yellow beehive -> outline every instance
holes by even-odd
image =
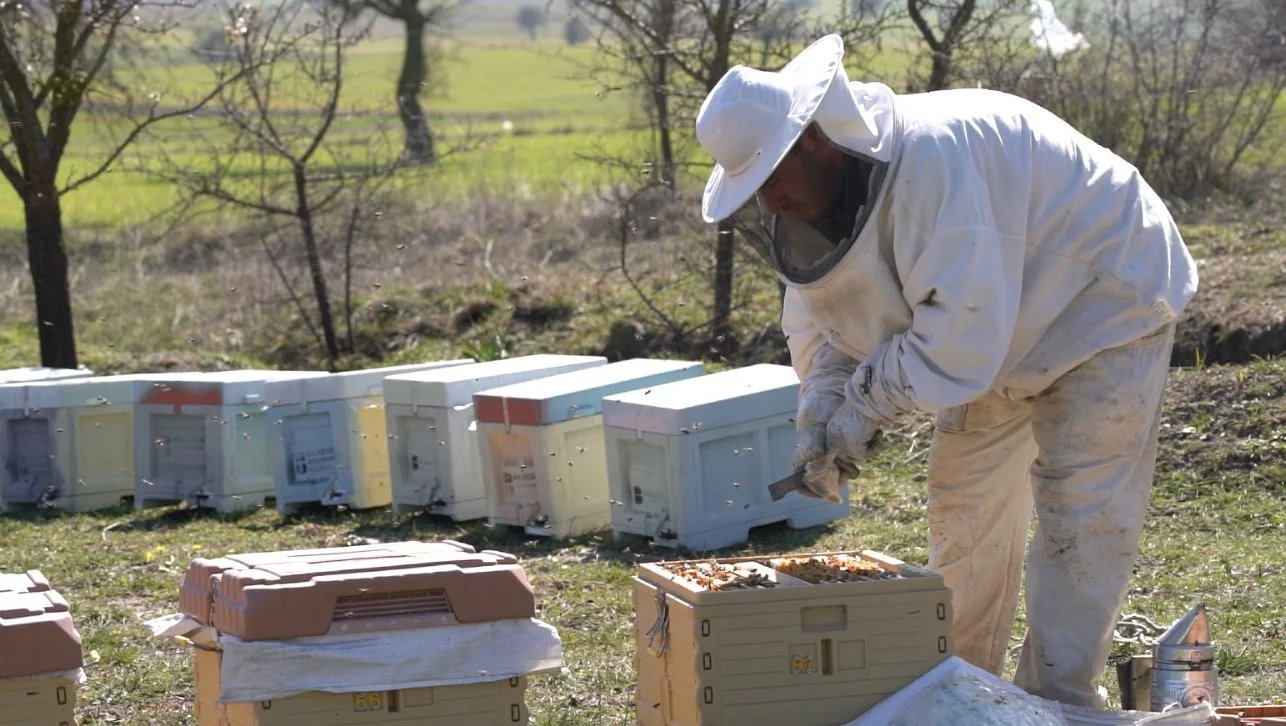
[[[642,564],[633,580],[638,687],[636,695],[637,724],[644,726],[838,726],[853,720],[954,653],[949,629],[952,615],[950,592],[937,574],[871,551],[753,557]],[[845,581],[821,582],[811,573],[791,568],[802,562],[815,569],[818,563],[842,563],[852,570]],[[716,580],[697,582],[713,572]]]
[[[77,695],[77,682],[69,677],[53,677],[25,678],[0,678],[0,724],[7,726],[76,726],[74,711]]]
[[[195,649],[194,679],[197,691],[196,711],[199,726],[358,726],[364,724],[408,724],[440,726],[503,726],[528,723],[529,716],[525,700],[528,679],[522,677],[492,682],[441,687],[431,687],[364,693],[311,692],[288,698],[252,703],[219,704],[221,655],[217,650]]]
[[[223,656],[219,643],[220,635],[260,641],[344,633],[392,631],[466,623],[535,617],[535,596],[514,556],[488,550],[478,554],[471,546],[447,540],[439,543],[415,542],[236,555],[213,560],[199,558],[190,563],[181,596],[184,613],[204,625],[188,637],[194,649],[195,712],[200,726],[360,726],[366,724],[432,724],[436,726],[496,726],[528,723],[525,701],[528,678],[520,676],[479,683],[352,693],[311,691],[288,697],[248,703],[221,703]]]

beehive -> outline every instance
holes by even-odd
[[[55,426],[51,425],[50,416],[32,408],[27,399],[27,384],[82,379],[93,376],[87,369],[64,369],[39,367],[0,370],[0,443],[0,462],[4,463],[0,476],[0,511],[5,511],[13,504],[30,504],[51,499],[50,492],[61,492],[64,479],[54,459],[56,445]]]
[[[72,377],[19,385],[0,386],[0,405],[4,409],[8,431],[0,440],[4,461],[3,500],[9,504],[41,504],[75,513],[116,506],[135,493],[134,430],[135,402],[152,388],[174,378],[176,374],[137,374],[99,377]]]
[[[443,627],[453,624],[535,616],[534,594],[514,556],[494,551],[477,552],[469,545],[447,541],[432,543],[411,542],[313,550],[258,553],[194,560],[188,571],[181,596],[185,613],[211,625],[210,631],[247,640],[278,640],[313,636]],[[480,726],[527,723],[526,677],[511,677],[483,683],[351,693],[311,692],[285,698],[251,703],[220,703],[222,654],[207,634],[195,649],[196,712],[200,726],[355,726],[369,723]]]
[[[265,395],[267,382],[327,375],[323,372],[238,370],[224,372],[169,374],[164,382],[149,387],[137,398],[134,424],[135,504],[137,508],[180,502],[230,513],[260,506],[275,495],[274,470],[270,458],[270,437],[275,435],[273,401]]]
[[[301,504],[343,505],[355,509],[377,508],[391,504],[391,477],[389,469],[389,450],[382,382],[386,376],[455,366],[475,362],[468,358],[336,373],[322,377],[268,383],[268,399],[277,402],[270,454],[275,470],[276,506],[284,515],[296,512]]]
[[[25,573],[0,574],[0,723],[22,726],[74,726],[78,679],[73,676],[83,665],[80,636],[73,624],[68,603],[49,583],[38,570]]]
[[[607,364],[605,358],[598,356],[540,354],[386,377],[383,384],[390,449],[394,511],[398,514],[424,510],[460,521],[486,518],[488,507],[474,413],[473,394],[484,390]]]
[[[853,720],[954,653],[950,629],[952,610],[950,592],[936,574],[872,551],[860,551],[642,564],[633,580],[637,674],[636,711],[639,726],[838,726]],[[798,566],[835,575],[839,581],[823,581]]]
[[[1286,705],[1275,705],[1221,706],[1214,708],[1218,720],[1210,722],[1222,726],[1277,726],[1286,725]]]
[[[633,359],[595,368],[483,391],[474,395],[480,450],[492,524],[524,527],[526,534],[564,538],[608,527],[611,520],[601,402],[603,396],[633,390],[639,390],[704,375],[703,364],[683,361]]]
[[[766,486],[790,473],[797,435],[793,419],[797,408],[798,378],[791,367],[764,363],[653,387],[650,392],[636,391],[603,397],[603,417],[611,499],[620,503],[612,507],[611,523],[614,534],[650,536],[656,544],[700,551],[727,547],[748,541],[750,528],[782,521],[794,528],[812,527],[846,516],[849,510],[847,487],[838,503],[792,495],[773,503]]]

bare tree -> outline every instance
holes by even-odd
[[[923,89],[929,91],[945,89],[951,83],[953,60],[962,48],[970,44],[987,44],[998,31],[1001,36],[1012,36],[1013,30],[1007,26],[1009,20],[1027,8],[1028,0],[907,0],[906,5],[908,15],[928,50],[930,57],[930,71]]]
[[[1113,0],[1081,9],[1079,23],[1070,29],[1085,35],[1091,48],[1063,55],[1036,52],[1017,43],[978,46],[956,69],[967,80],[1022,95],[1061,115],[1087,135],[1131,161],[1162,194],[1192,200],[1235,181],[1237,170],[1252,156],[1271,167],[1286,159],[1281,141],[1286,128],[1276,111],[1286,90],[1286,61],[1273,57],[1275,37],[1280,39],[1282,16],[1270,12],[1275,0],[1175,0],[1163,4],[1140,0]]]
[[[592,73],[608,90],[622,90],[642,98],[658,145],[647,159],[622,160],[619,156],[606,160],[615,165],[634,163],[659,173],[662,184],[677,193],[683,182],[691,182],[699,188],[710,168],[707,162],[696,162],[693,176],[682,175],[690,166],[679,162],[682,147],[692,148],[692,123],[701,101],[738,59],[757,57],[764,68],[778,67],[814,39],[828,33],[838,33],[846,39],[849,63],[860,63],[892,20],[892,12],[873,16],[861,11],[833,17],[814,16],[804,11],[807,3],[792,4],[785,13],[778,0],[570,0],[573,10],[589,19],[598,33],[598,53]],[[717,225],[714,237],[713,294],[710,332],[715,340],[730,341],[736,250],[732,224],[726,221]]]
[[[0,133],[0,172],[21,199],[25,215],[28,261],[34,288],[41,361],[44,366],[71,368],[78,366],[61,203],[62,197],[106,174],[146,129],[163,120],[192,113],[214,96],[232,78],[217,68],[210,93],[186,103],[165,106],[159,91],[142,103],[129,87],[113,80],[113,67],[124,62],[121,56],[131,42],[165,33],[174,26],[159,15],[161,10],[193,7],[197,0],[156,2],[101,0],[94,2],[69,1],[40,3],[0,2],[0,109],[5,117],[5,131]],[[93,108],[124,122],[112,125],[122,130],[104,144],[98,165],[77,177],[60,178],[61,164],[81,114]]]
[[[373,214],[368,206],[401,162],[390,150],[381,162],[377,135],[363,128],[365,142],[331,136],[344,114],[339,102],[344,83],[346,50],[364,38],[370,25],[358,25],[352,11],[332,6],[322,7],[317,18],[303,18],[301,5],[281,3],[262,14],[252,5],[231,2],[225,7],[237,35],[230,51],[241,77],[221,90],[215,103],[220,114],[211,128],[205,119],[192,119],[193,135],[211,137],[208,154],[199,164],[181,164],[162,151],[162,163],[151,171],[178,185],[189,198],[256,214],[264,223],[263,248],[309,330],[324,349],[333,371],[342,353],[352,351],[352,255],[354,243]],[[341,346],[325,259],[339,256],[344,290],[342,312],[347,324],[347,345]],[[294,284],[288,263],[301,256],[313,297],[312,311]]]
[[[420,99],[428,88],[431,80],[429,70],[430,53],[426,43],[426,36],[432,29],[445,27],[457,5],[457,0],[329,0],[332,4],[349,11],[359,12],[369,10],[403,23],[405,31],[405,45],[402,68],[396,86],[396,103],[405,133],[404,152],[408,161],[420,164],[432,163],[437,157],[434,140]]]

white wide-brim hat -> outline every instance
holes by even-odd
[[[769,72],[738,65],[729,70],[708,94],[696,117],[697,140],[716,162],[704,191],[701,211],[706,222],[711,223],[727,218],[744,205],[766,181],[809,124],[830,87],[842,70],[843,42],[839,35],[831,34],[818,39],[777,72]]]

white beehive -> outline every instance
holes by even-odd
[[[565,538],[591,532],[611,525],[601,408],[602,396],[655,386],[704,375],[702,363],[665,360],[633,359],[595,368],[483,391],[474,395],[481,458],[492,525],[522,526],[528,534]]]
[[[0,497],[6,505],[44,505],[73,512],[90,511],[119,505],[122,499],[134,495],[133,426],[135,400],[151,383],[165,379],[166,373],[113,376],[52,378],[41,382],[0,386],[0,406],[3,410],[5,433],[0,438],[0,459],[6,463]]]
[[[269,382],[267,397],[275,404],[270,453],[275,472],[276,507],[282,514],[291,514],[304,504],[342,505],[355,509],[370,509],[391,504],[391,483],[388,440],[382,382],[389,375],[417,372],[473,363],[471,358],[336,373],[327,376]]]
[[[424,510],[448,516],[459,522],[487,517],[487,498],[483,481],[472,397],[478,391],[607,364],[602,356],[539,354],[452,367],[444,369],[385,377],[383,386],[390,446],[390,465],[393,483],[393,508],[396,513]]]
[[[6,511],[6,502],[14,504],[28,500],[17,492],[35,489],[45,492],[48,484],[57,485],[59,475],[53,463],[54,443],[47,416],[32,412],[26,401],[26,385],[33,382],[81,379],[91,377],[93,373],[86,369],[66,369],[43,367],[26,367],[13,369],[0,370],[0,427],[4,427],[0,439],[0,460],[5,465],[0,480],[0,511]],[[18,496],[10,500],[10,494]]]
[[[231,513],[259,506],[274,495],[274,471],[269,454],[271,436],[275,435],[273,400],[266,397],[267,382],[329,375],[323,372],[248,370],[219,372],[175,374],[159,385],[149,386],[135,404],[135,506],[140,509],[154,505],[181,502]]]
[[[794,529],[816,526],[846,516],[850,507],[847,487],[839,504],[792,494],[772,503],[767,486],[789,474],[796,443],[797,375],[790,366],[760,364],[654,387],[650,392],[634,391],[603,398],[603,418],[612,506],[612,530],[616,535],[638,535],[652,538],[656,544],[700,551],[728,547],[748,541],[750,528],[782,521]]]

